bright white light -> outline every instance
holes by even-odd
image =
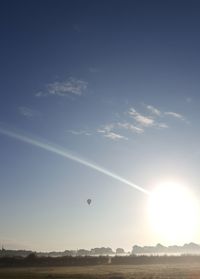
[[[158,186],[152,193],[149,198],[149,216],[152,227],[155,233],[164,241],[174,243],[187,242],[193,240],[197,230],[198,226],[198,220],[199,216],[198,207],[197,201],[190,191],[185,187],[176,183],[170,182],[166,182]]]

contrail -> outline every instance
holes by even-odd
[[[88,161],[72,154],[72,153],[67,150],[60,147],[54,145],[50,143],[46,143],[42,140],[35,139],[7,129],[0,127],[0,133],[4,135],[29,144],[40,148],[48,151],[66,158],[79,163],[97,171],[119,181],[136,189],[148,195],[150,194],[150,192],[143,188],[120,176],[110,171],[105,169],[102,167]]]

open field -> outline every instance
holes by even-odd
[[[0,269],[0,279],[12,279],[16,278],[21,279],[45,279],[43,278],[60,279],[68,278],[75,279],[104,279],[102,278],[109,279],[183,279],[188,278],[186,279],[200,278],[200,265],[196,264],[174,264],[169,265],[156,264],[152,265],[105,265],[78,267],[60,267],[38,268],[22,268]]]

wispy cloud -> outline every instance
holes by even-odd
[[[173,117],[186,122],[187,124],[188,122],[184,116],[176,112],[169,111],[165,112],[163,112],[159,109],[151,105],[145,105],[146,109],[150,112],[150,115],[145,115],[140,113],[133,108],[130,108],[128,112],[129,115],[133,118],[140,128],[142,127],[144,129],[149,127],[162,128],[162,129],[169,128],[169,126],[168,124],[160,121],[161,119],[165,121],[166,122],[166,116],[168,116]]]
[[[104,137],[108,138],[112,140],[116,140],[114,141],[123,139],[125,140],[128,140],[128,138],[120,134],[118,134],[114,132],[108,132],[104,134]]]
[[[21,107],[18,107],[18,112],[22,115],[28,118],[35,117],[33,116],[38,116],[39,114],[39,112],[28,107],[23,106],[19,106]]]
[[[49,96],[47,95],[59,96],[63,97],[64,96],[74,95],[79,96],[83,95],[84,91],[87,89],[88,83],[85,81],[71,77],[70,78],[64,81],[56,81],[52,83],[47,84],[46,86],[46,90],[37,92],[35,95],[36,97]]]
[[[38,97],[43,97],[48,95],[48,93],[43,91],[37,91],[39,92],[35,93],[35,96]]]
[[[88,136],[93,135],[91,133],[85,130],[68,130],[68,132],[74,135],[78,136],[85,135],[83,136]]]
[[[161,129],[168,128],[170,127],[165,123],[157,123],[157,125],[155,125],[159,128],[163,128]]]
[[[131,134],[141,134],[145,133],[146,129],[166,129],[170,127],[167,121],[168,117],[172,117],[188,123],[185,117],[181,114],[176,112],[170,111],[163,111],[151,105],[145,105],[146,113],[141,113],[133,107],[130,107],[125,114],[126,115],[122,118],[119,114],[117,115],[118,121],[110,123],[101,127],[96,131],[104,137],[114,140],[125,139],[127,140]],[[129,118],[126,118],[128,114]]]
[[[129,114],[136,122],[142,126],[146,127],[153,126],[154,124],[154,119],[152,117],[143,115],[138,112],[133,108],[130,108],[128,114],[129,112]]]
[[[161,111],[152,106],[149,105],[144,107],[151,111],[150,115],[147,114],[145,115],[139,112],[134,108],[133,107],[129,108],[128,113],[128,114],[130,118],[128,119],[124,117],[125,118],[120,121],[116,122],[105,125],[100,127],[97,131],[98,133],[103,135],[103,136],[114,140],[119,139],[128,139],[126,134],[130,135],[134,133],[135,134],[140,134],[144,133],[147,128],[156,128],[163,129],[168,128],[167,124],[163,122],[160,122]],[[131,117],[132,120],[130,120]],[[118,118],[120,117],[119,115]]]
[[[176,118],[182,120],[187,121],[184,116],[176,112],[168,111],[165,112],[151,105],[145,105],[146,113],[141,113],[137,110],[135,108],[131,107],[126,111],[124,115],[117,114],[116,121],[109,123],[105,125],[101,125],[96,131],[91,132],[84,129],[82,130],[69,130],[68,132],[74,135],[80,136],[83,135],[88,136],[98,134],[105,138],[115,141],[122,140],[128,140],[133,134],[137,135],[144,134],[147,129],[165,129],[169,128],[168,121],[167,123],[168,116]]]
[[[102,128],[97,129],[97,133],[99,133],[103,135],[103,137],[116,141],[117,140],[128,140],[128,138],[123,135],[120,134],[112,130],[116,127],[115,126],[114,124],[108,124],[101,127]]]
[[[147,105],[146,108],[153,114],[159,116],[161,115],[161,111],[158,109],[150,105]]]
[[[132,132],[140,134],[144,132],[144,129],[140,127],[135,126],[128,122],[118,122],[117,124],[119,128],[128,130]]]
[[[100,133],[105,133],[109,132],[113,130],[115,126],[115,124],[111,123],[113,124],[107,124],[103,126],[99,129],[97,131]]]
[[[166,112],[163,114],[170,116],[181,120],[185,120],[185,117],[182,115],[178,113],[169,111],[170,112]]]

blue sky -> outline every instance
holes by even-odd
[[[200,132],[199,128],[200,52],[199,20],[200,4],[196,1],[83,1],[2,1],[0,9],[1,56],[0,111],[0,119],[1,129],[62,147],[78,157],[94,163],[150,191],[155,184],[166,179],[184,181],[198,199],[199,193],[199,171],[200,155],[199,140]],[[142,193],[114,179],[78,163],[0,133],[0,168],[1,172],[0,193],[0,240],[5,246],[13,248],[29,248],[39,250],[58,250],[107,246],[114,248],[121,246],[130,251],[132,244],[146,245],[164,241],[162,237],[156,238],[149,226],[146,209],[147,197]],[[86,204],[87,197],[92,199],[91,207]],[[184,240],[200,242],[198,238]]]

